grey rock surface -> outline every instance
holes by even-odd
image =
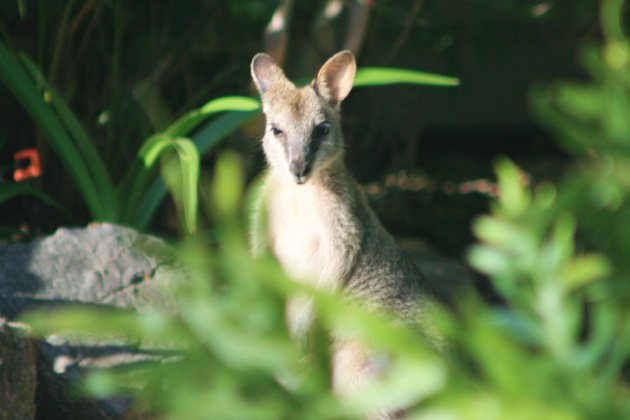
[[[95,224],[84,228],[60,228],[53,235],[39,239],[27,244],[0,244],[0,317],[14,319],[26,310],[63,304],[99,305],[144,311],[156,307],[174,311],[175,302],[171,292],[173,286],[187,278],[185,271],[175,263],[172,248],[161,239],[139,233],[132,229],[110,224]],[[0,382],[0,419],[106,419],[129,418],[128,401],[122,399],[106,401],[93,401],[69,396],[81,371],[90,367],[117,366],[160,357],[155,352],[139,351],[133,346],[100,338],[77,343],[53,335],[38,343],[18,336],[0,325],[0,359],[10,361],[11,370],[3,369],[4,364],[0,364],[0,380],[9,382]],[[24,411],[20,403],[34,400],[38,413]],[[17,383],[22,386],[9,393],[6,383]],[[29,392],[30,399],[19,397]],[[37,392],[33,391],[37,381]]]
[[[172,250],[165,242],[152,236],[140,234],[132,229],[110,224],[96,224],[83,229],[60,228],[55,234],[27,244],[0,244],[0,315],[13,318],[25,309],[42,304],[78,303],[108,305],[141,310],[151,305],[170,307],[173,302],[167,290],[170,283],[182,275],[182,271],[173,265]]]

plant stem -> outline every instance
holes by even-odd
[[[61,54],[64,46],[69,25],[70,20],[70,16],[76,0],[68,0],[65,7],[58,31],[57,38],[54,49],[53,56],[49,72],[48,79],[51,84],[55,86],[55,82],[61,58]]]
[[[624,3],[624,0],[603,0],[601,3],[600,16],[602,29],[606,38],[609,40],[624,40],[624,35],[622,25],[622,11]]]

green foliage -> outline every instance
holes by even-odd
[[[584,197],[576,194],[574,180],[558,186],[542,185],[533,191],[521,185],[519,172],[512,162],[503,159],[497,166],[502,197],[513,197],[509,202],[503,199],[495,204],[492,215],[479,218],[473,228],[481,243],[470,250],[470,263],[489,276],[496,289],[506,301],[506,308],[495,312],[494,317],[504,328],[502,340],[509,340],[511,348],[504,354],[497,354],[492,363],[499,365],[502,356],[507,360],[504,367],[492,366],[497,374],[508,375],[522,398],[537,399],[575,416],[625,418],[629,413],[630,407],[623,396],[627,388],[621,367],[630,355],[630,331],[628,327],[627,298],[617,294],[604,279],[612,280],[615,264],[614,258],[601,252],[585,252],[578,249],[576,243],[580,207],[584,205]],[[535,385],[536,378],[545,378],[543,387]],[[584,177],[584,173],[579,171],[571,177]],[[525,367],[515,372],[514,366]]]
[[[4,44],[0,41],[0,76],[9,89],[13,92],[25,109],[46,134],[50,141],[51,145],[59,155],[81,191],[90,210],[96,219],[109,220],[115,217],[111,204],[113,200],[113,189],[106,178],[103,167],[94,150],[91,142],[86,141],[87,136],[84,131],[77,128],[76,120],[70,118],[66,106],[59,107],[60,102],[50,90],[49,86],[44,86],[44,94],[40,93],[28,72],[20,63],[16,57],[12,55]],[[76,141],[73,140],[64,122],[64,117],[76,136]],[[56,114],[52,107],[45,102],[51,102],[61,110],[60,116]],[[29,70],[35,70],[29,61],[27,62]],[[99,190],[97,182],[105,186]],[[100,170],[96,177],[93,171]],[[40,83],[46,83],[39,76]]]
[[[23,61],[33,80],[29,80],[25,70],[0,42],[0,67],[3,79],[30,114],[46,133],[49,140],[78,185],[94,219],[129,223],[141,228],[149,221],[159,201],[165,195],[159,187],[147,193],[143,190],[148,182],[155,178],[153,169],[158,156],[164,155],[169,149],[177,152],[164,164],[165,176],[173,187],[180,185],[184,188],[172,188],[175,200],[184,218],[187,231],[194,232],[197,215],[196,190],[199,167],[199,158],[196,147],[190,140],[180,137],[188,134],[209,116],[217,112],[236,111],[250,111],[258,108],[258,103],[250,98],[222,98],[208,103],[198,110],[192,111],[177,120],[164,131],[153,136],[144,143],[138,154],[138,161],[118,189],[125,201],[125,209],[115,193],[114,186],[102,160],[94,148],[92,141],[81,124],[60,97],[47,83],[31,61],[22,55]],[[137,213],[138,202],[151,202],[155,205],[141,207],[142,213]],[[211,135],[205,142],[216,140]],[[38,91],[34,80],[43,92]],[[152,198],[159,195],[158,201]],[[180,174],[174,176],[173,170]],[[53,106],[47,106],[47,100]]]
[[[630,120],[626,117],[630,112],[628,93],[630,89],[629,71],[630,61],[630,49],[621,29],[621,20],[622,0],[609,0],[602,3],[602,28],[607,37],[604,46],[591,45],[584,49],[581,58],[584,66],[592,78],[592,82],[588,84],[561,82],[548,89],[536,89],[533,96],[534,110],[542,122],[553,131],[566,149],[573,153],[595,152],[601,157],[608,155],[614,158],[627,157],[629,151],[628,134],[630,130]]]
[[[146,140],[138,152],[138,158],[125,179],[127,185],[123,184],[120,188],[125,199],[122,211],[122,222],[141,228],[145,227],[156,210],[159,203],[167,195],[164,185],[157,180],[151,170],[154,166],[158,157],[170,150],[174,150],[177,159],[172,159],[173,155],[167,155],[162,167],[162,173],[172,194],[187,231],[193,234],[197,220],[197,189],[199,174],[199,153],[208,152],[231,132],[250,120],[255,112],[260,108],[259,102],[251,98],[234,96],[218,98],[210,101],[200,108],[189,112],[175,121],[162,132],[155,134]],[[189,138],[185,137],[194,130],[207,118],[221,112],[236,116],[237,124],[227,124],[220,120],[214,120],[198,133],[194,134]]]
[[[580,163],[558,185],[542,184],[533,190],[523,186],[520,171],[507,159],[497,163],[501,195],[490,216],[484,216],[475,223],[474,230],[482,242],[470,251],[470,261],[475,267],[489,276],[495,287],[506,300],[506,310],[502,322],[510,327],[521,346],[535,351],[524,364],[530,366],[545,365],[547,384],[558,382],[544,392],[544,398],[550,401],[561,392],[564,403],[588,417],[626,418],[630,408],[625,397],[629,386],[622,367],[630,358],[629,300],[627,252],[629,248],[628,235],[619,234],[619,228],[626,231],[630,193],[628,178],[630,143],[630,127],[627,116],[630,109],[630,77],[629,41],[623,37],[619,23],[622,1],[602,2],[602,24],[607,37],[602,47],[589,46],[583,55],[586,68],[591,72],[593,80],[587,84],[560,82],[548,87],[539,87],[532,92],[533,109],[547,127],[556,134],[561,145],[580,156]]]
[[[566,149],[581,156],[578,163],[557,186],[546,182],[532,188],[525,186],[522,172],[509,159],[498,160],[496,168],[501,193],[490,214],[479,218],[472,227],[480,242],[470,250],[469,259],[473,266],[487,275],[505,303],[499,308],[489,308],[473,304],[465,313],[464,328],[450,325],[450,337],[465,348],[466,358],[473,363],[475,372],[471,372],[484,389],[486,408],[492,407],[500,418],[531,418],[538,415],[547,418],[628,418],[630,407],[627,400],[628,380],[623,368],[630,359],[629,301],[627,252],[629,248],[627,228],[630,188],[628,173],[630,130],[626,111],[630,109],[630,62],[626,55],[630,44],[621,35],[619,21],[620,1],[603,2],[602,23],[608,36],[603,47],[589,46],[582,57],[594,80],[586,84],[559,82],[549,87],[539,86],[532,91],[533,110]],[[470,368],[463,365],[460,375]]]
[[[245,112],[251,119],[252,111],[259,109],[259,103],[251,98],[239,97],[218,98],[176,120],[163,131],[148,138],[139,150],[136,161],[120,184],[115,187],[102,159],[97,152],[91,139],[82,125],[63,100],[46,81],[34,64],[26,56],[21,56],[22,64],[0,41],[0,76],[29,114],[45,133],[47,139],[59,156],[80,190],[94,220],[121,222],[143,229],[150,220],[165,193],[164,185],[158,183],[152,190],[146,190],[148,184],[156,181],[155,167],[158,156],[166,156],[163,166],[163,172],[184,222],[186,231],[194,233],[197,216],[197,189],[199,166],[199,156],[196,145],[187,137],[201,123],[214,114],[221,112]],[[202,144],[214,146],[234,128],[229,126],[211,133],[205,133]],[[248,120],[243,118],[241,124]],[[166,153],[175,150],[174,154]]]

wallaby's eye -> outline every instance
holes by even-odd
[[[327,136],[330,130],[330,123],[328,122],[324,122],[315,126],[314,133],[315,137],[322,137]]]
[[[277,137],[284,133],[283,132],[281,129],[280,129],[274,126],[271,126],[271,129],[270,129],[273,135]]]

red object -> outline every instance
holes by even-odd
[[[38,151],[35,147],[18,151],[14,153],[14,160],[16,164],[21,161],[25,160],[29,160],[28,166],[14,170],[13,177],[16,182],[20,182],[31,178],[35,178],[41,176],[41,169],[40,156]]]

